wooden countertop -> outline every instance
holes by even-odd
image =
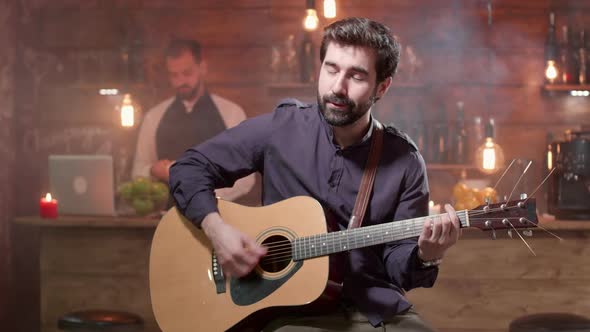
[[[47,227],[111,227],[134,228],[155,228],[159,222],[160,217],[135,217],[131,216],[127,217],[108,217],[86,216],[61,216],[56,219],[45,219],[38,216],[26,216],[22,217],[18,217],[13,221],[18,224],[22,224]],[[539,224],[544,228],[551,231],[590,231],[590,220],[578,220],[574,221],[566,220],[556,220],[548,215],[543,215],[539,217]]]
[[[160,217],[123,217],[119,216],[115,217],[101,216],[60,216],[55,219],[47,219],[36,216],[24,216],[15,218],[14,223],[18,224],[47,227],[94,227],[119,228],[155,228],[160,221]]]

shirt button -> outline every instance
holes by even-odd
[[[341,156],[342,154],[342,150],[336,150],[336,155]]]

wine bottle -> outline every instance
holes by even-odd
[[[575,63],[573,56],[570,36],[572,31],[565,24],[562,28],[562,36],[559,48],[559,82],[563,84],[572,84],[576,81],[574,79],[576,75],[574,73],[576,72]]]
[[[448,128],[446,118],[446,114],[445,109],[443,105],[440,105],[434,126],[434,131],[432,143],[432,161],[436,163],[448,163]]]
[[[423,111],[422,107],[418,104],[416,115],[416,119],[412,122],[411,131],[409,134],[412,139],[415,143],[417,147],[419,152],[421,153],[424,158],[426,158],[427,154],[425,143],[425,135],[423,115]]]
[[[300,79],[302,83],[309,83],[315,81],[315,65],[314,58],[315,54],[312,40],[309,32],[305,32],[302,41],[300,53]]]
[[[452,162],[460,164],[465,164],[468,159],[468,146],[467,131],[465,125],[465,120],[464,105],[462,101],[457,102],[457,112],[452,145],[451,144],[452,152]]]
[[[393,109],[393,122],[395,127],[401,131],[407,131],[407,125],[402,107],[400,103],[395,103]]]
[[[587,57],[586,42],[585,31],[583,28],[580,32],[580,44],[578,50],[578,67],[579,71],[578,78],[578,84],[587,84]]]
[[[474,148],[478,146],[484,142],[484,129],[481,116],[475,116],[473,119],[473,123],[469,131],[469,140]],[[469,156],[469,162],[474,164],[475,158],[474,153],[475,149],[471,149]]]

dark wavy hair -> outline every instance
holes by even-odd
[[[392,35],[388,27],[378,22],[365,18],[352,17],[336,21],[325,28],[320,50],[320,60],[323,64],[328,45],[332,42],[339,44],[346,45],[359,46],[372,48],[376,51],[377,59],[376,64],[377,84],[389,77],[393,77],[397,69],[400,57],[400,44],[396,38]]]
[[[166,49],[165,53],[166,57],[171,57],[175,58],[179,56],[183,53],[188,51],[192,54],[194,58],[196,63],[200,63],[202,58],[201,50],[201,46],[199,42],[195,40],[187,39],[175,39],[171,40]]]

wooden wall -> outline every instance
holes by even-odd
[[[0,210],[0,244],[8,248],[7,228],[13,208],[19,215],[36,214],[36,201],[47,188],[47,155],[54,153],[118,153],[122,147],[125,153],[119,161],[128,163],[136,132],[123,132],[117,127],[114,107],[119,99],[96,96],[97,88],[121,84],[122,78],[118,57],[127,37],[143,42],[143,77],[133,85],[145,109],[171,93],[167,84],[161,54],[170,37],[190,37],[202,41],[209,64],[208,86],[210,90],[242,104],[249,117],[269,112],[279,99],[294,94],[312,98],[308,91],[277,92],[269,89],[272,79],[269,67],[272,47],[279,45],[292,33],[298,43],[302,36],[303,0],[84,0],[14,0],[0,8],[2,13],[18,12],[18,18],[0,20],[0,38],[17,47],[13,90],[10,68],[12,50],[4,47],[0,54],[3,71],[0,93],[9,96],[15,91],[15,104],[8,97],[0,101],[3,113],[0,127],[8,142],[16,140],[15,144],[2,144],[1,156],[17,157],[18,170],[8,167],[2,172]],[[454,117],[454,106],[458,100],[464,101],[468,119],[477,115],[494,117],[497,121],[498,142],[504,147],[508,159],[517,157],[538,161],[529,182],[535,185],[541,178],[540,162],[548,130],[555,133],[590,122],[590,101],[571,97],[551,98],[541,96],[543,65],[543,49],[549,11],[556,11],[558,27],[567,22],[577,29],[590,26],[590,2],[581,0],[492,0],[492,24],[488,25],[487,1],[477,0],[338,0],[338,16],[366,16],[388,24],[405,45],[412,45],[422,62],[421,68],[412,80],[401,70],[389,95],[378,104],[376,114],[385,121],[396,121],[393,111],[394,105],[401,105],[406,122],[417,118],[417,104],[424,105],[424,119],[431,119],[440,105],[445,105],[449,118]],[[18,278],[29,274],[28,284],[20,284],[22,292],[20,308],[28,307],[27,316],[35,325],[35,296],[39,290],[32,277],[39,262],[31,257],[32,248],[16,254],[20,265],[15,273]],[[447,186],[454,183],[457,174],[431,174],[431,184],[437,201],[448,200]],[[35,235],[31,229],[22,229],[13,237],[13,245],[34,247]],[[17,36],[17,43],[9,41],[14,32]],[[319,31],[313,35],[317,45],[320,35]]]
[[[0,44],[4,46],[0,47],[0,159],[2,164],[0,168],[0,251],[0,287],[0,326],[5,326],[8,318],[7,312],[10,305],[9,296],[11,276],[11,263],[9,233],[10,235],[10,221],[14,214],[14,205],[15,201],[14,190],[16,184],[15,177],[16,166],[15,159],[15,135],[13,122],[15,114],[14,99],[14,74],[15,53],[16,9],[13,3],[2,1],[0,5]]]

